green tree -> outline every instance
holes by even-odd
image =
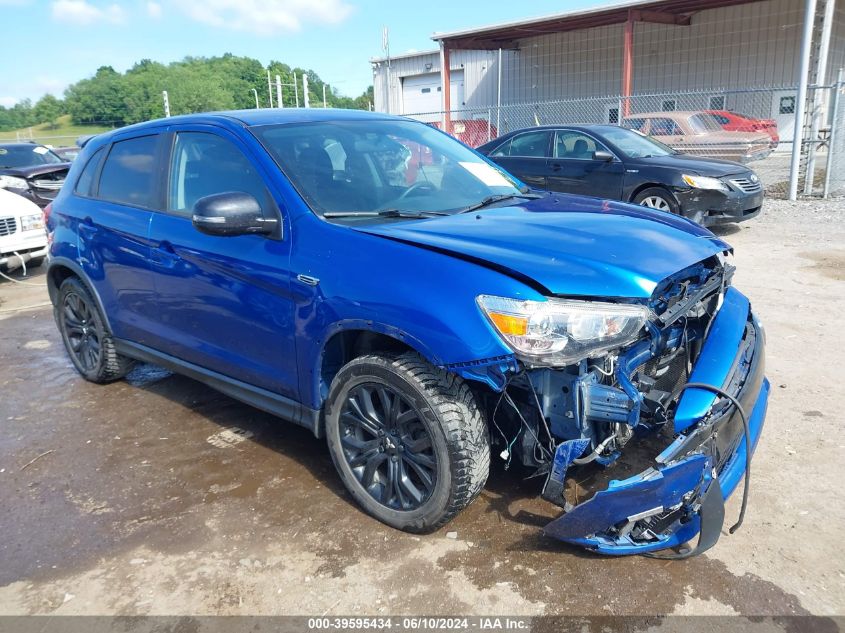
[[[54,129],[58,127],[57,120],[63,113],[63,105],[61,101],[51,94],[46,94],[33,106],[33,116],[35,121],[39,123],[47,123],[50,129]]]
[[[68,111],[75,123],[92,123],[122,125],[128,122],[128,114],[126,104],[126,83],[124,77],[118,73],[110,66],[103,66],[98,69],[94,77],[80,81],[68,88],[65,92],[65,99]]]
[[[272,60],[267,69],[257,60],[228,53],[217,57],[188,57],[166,65],[146,59],[141,60],[124,74],[117,73],[110,65],[99,68],[93,77],[80,81],[66,89],[64,105],[76,124],[103,123],[120,125],[164,117],[162,91],[167,90],[172,114],[178,114],[217,110],[255,108],[253,90],[257,91],[262,108],[270,105],[266,73],[269,67],[274,105],[276,98],[275,77],[279,74],[283,87],[284,107],[293,107],[295,103],[293,85],[295,80],[301,107],[304,103],[302,75],[308,75],[310,105],[314,107],[322,107],[324,82],[315,71]],[[331,107],[367,109],[372,99],[372,89],[355,98],[339,95],[332,87],[326,85],[326,106]],[[0,110],[0,126],[23,114]]]
[[[10,108],[0,106],[0,130],[13,130],[32,125],[35,123],[33,113],[32,103],[28,98],[20,101]]]

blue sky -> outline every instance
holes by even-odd
[[[110,65],[121,72],[145,57],[166,63],[187,56],[211,56],[227,52],[253,57],[266,64],[272,59],[312,69],[344,95],[357,96],[373,81],[368,59],[381,54],[381,26],[389,26],[391,54],[434,48],[430,35],[436,31],[446,31],[605,4],[608,0],[535,0],[525,4],[511,0],[464,1],[446,0],[426,0],[421,2],[362,0],[133,0],[0,0],[0,12],[3,16],[3,53],[0,70],[0,105],[8,106],[22,98],[36,99],[48,92],[59,96],[67,85],[90,75],[101,65]]]

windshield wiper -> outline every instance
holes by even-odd
[[[543,196],[536,194],[523,192],[518,194],[505,194],[493,195],[486,197],[477,203],[464,208],[459,211],[459,213],[468,213],[491,205],[505,200],[514,198],[533,199],[538,199]]]
[[[385,209],[376,211],[349,211],[327,212],[323,214],[323,217],[328,218],[357,217],[375,217],[398,218],[410,218],[415,219],[448,215],[447,213],[438,211],[408,211],[397,209]]]

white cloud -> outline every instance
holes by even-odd
[[[204,0],[200,2],[196,0],[175,0],[180,9],[192,19],[212,26],[250,32],[261,35],[273,35],[283,32],[299,31],[305,22],[311,22],[319,24],[338,24],[345,20],[354,8],[343,0]]]
[[[58,22],[82,25],[88,25],[99,22],[105,22],[114,24],[124,22],[125,14],[122,8],[117,4],[111,4],[103,7],[92,4],[84,0],[55,0],[51,7],[52,18]]]
[[[9,96],[0,96],[0,106],[10,108],[14,106],[19,100],[17,97]]]
[[[147,2],[146,7],[147,14],[154,19],[159,19],[162,15],[162,6],[157,2]]]

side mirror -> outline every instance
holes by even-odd
[[[192,212],[192,222],[195,228],[203,233],[218,236],[234,236],[248,234],[271,234],[275,232],[279,223],[275,217],[269,218],[265,217],[258,200],[250,194],[242,192],[225,192],[204,197],[195,202]]]
[[[593,155],[594,160],[598,161],[602,161],[609,162],[614,160],[614,155],[608,151],[600,150],[596,150]]]

